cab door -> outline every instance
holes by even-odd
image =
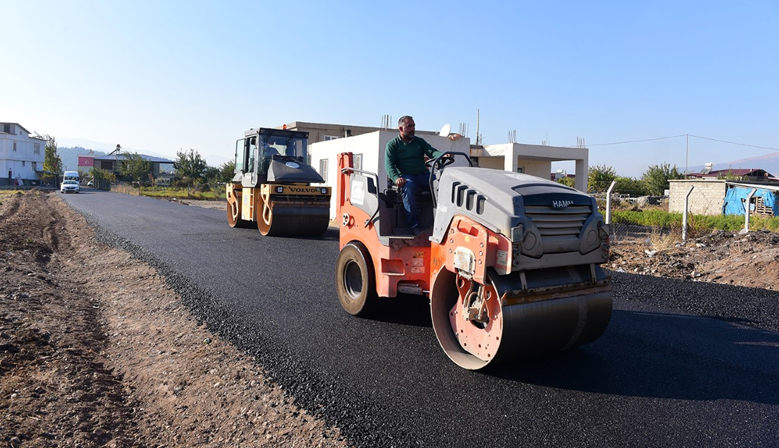
[[[257,162],[255,157],[257,145],[257,135],[252,135],[236,141],[236,173],[241,173],[241,183],[243,187],[256,187],[258,179],[256,165]]]

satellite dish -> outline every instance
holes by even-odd
[[[448,137],[450,133],[451,128],[449,124],[445,124],[441,129],[439,133],[439,136],[444,137]]]

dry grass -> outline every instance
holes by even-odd
[[[681,241],[681,231],[677,231],[673,229],[669,232],[663,232],[654,228],[648,239],[648,244],[651,249],[657,250],[668,249],[673,247]]]
[[[8,199],[13,195],[18,194],[23,194],[26,192],[22,190],[10,189],[0,189],[0,203]]]

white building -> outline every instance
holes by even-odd
[[[552,162],[561,161],[575,161],[575,189],[587,192],[588,168],[588,148],[561,147],[512,143],[505,144],[485,145],[481,151],[482,157],[478,157],[479,166],[527,174],[546,179],[550,179],[551,167]]]
[[[8,123],[0,122],[0,186],[31,184],[36,186],[39,182],[44,166],[46,140],[30,136],[30,132],[18,123]]]

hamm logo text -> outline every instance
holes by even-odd
[[[569,200],[564,200],[560,201],[552,201],[552,207],[555,209],[561,209],[566,208],[570,205],[574,203],[573,201]]]

